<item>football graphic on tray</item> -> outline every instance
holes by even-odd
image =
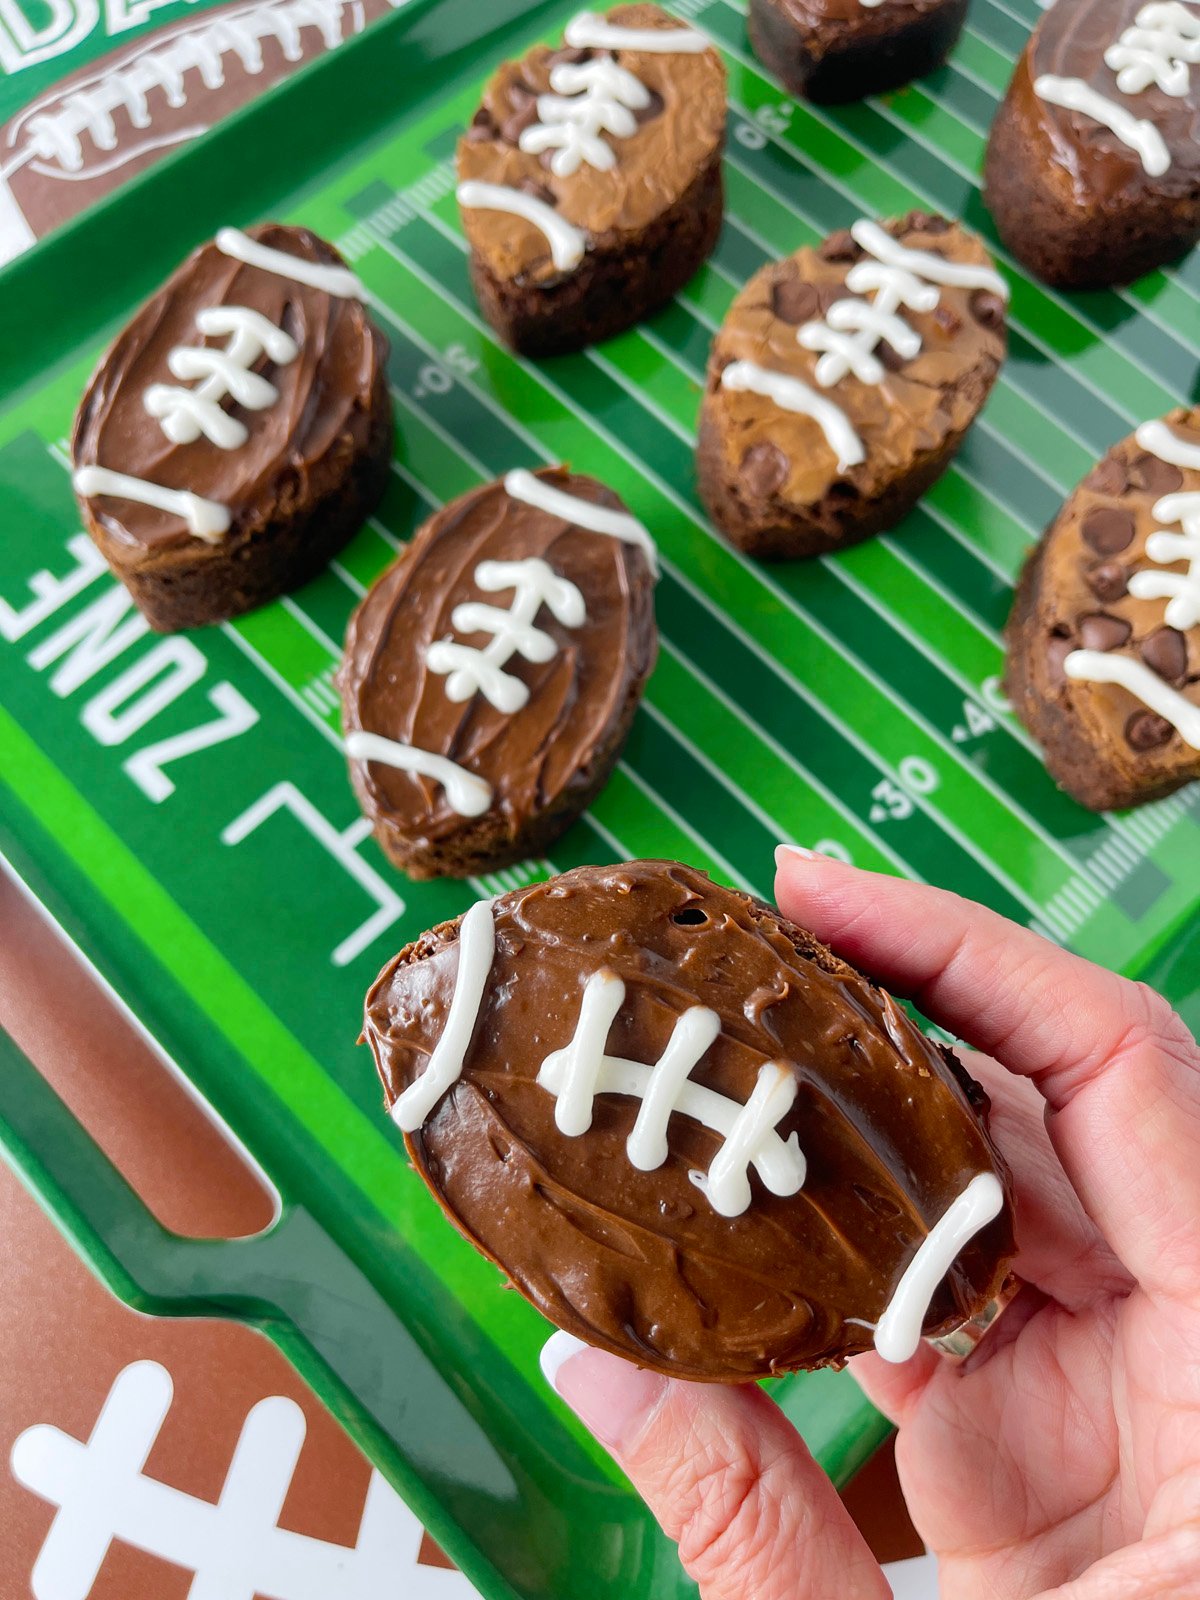
[[[0,127],[0,267],[72,216],[82,212],[171,150],[192,140],[302,66],[333,49],[394,8],[397,0],[236,0],[156,31],[72,73]]]

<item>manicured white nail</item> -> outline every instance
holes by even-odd
[[[561,1330],[553,1334],[541,1351],[540,1364],[548,1383],[603,1445],[618,1456],[639,1437],[647,1422],[660,1405],[669,1389],[668,1379],[603,1350],[592,1347]]]
[[[569,1333],[559,1330],[548,1339],[540,1354],[540,1365],[544,1377],[551,1388],[557,1390],[557,1377],[560,1369],[571,1357],[588,1348],[584,1342]]]
[[[775,848],[774,858],[777,867],[782,867],[788,860],[797,859],[809,861],[827,859],[814,850],[795,844],[780,844]]]

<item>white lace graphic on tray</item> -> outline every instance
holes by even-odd
[[[152,123],[151,95],[161,93],[169,107],[180,110],[189,102],[188,73],[196,73],[207,91],[219,90],[225,83],[228,62],[234,58],[246,74],[259,75],[264,69],[263,43],[277,40],[285,60],[293,63],[303,58],[303,31],[316,28],[327,50],[341,44],[348,13],[353,33],[362,27],[361,10],[355,0],[271,0],[177,31],[164,42],[149,45],[66,96],[60,103],[48,96],[23,118],[15,131],[25,142],[22,159],[34,162],[34,169],[56,177],[78,172],[84,166],[84,141],[90,141],[98,151],[115,151],[119,142],[115,114],[123,113],[135,129],[148,130]],[[180,132],[178,139],[193,137],[202,127]]]
[[[404,1575],[415,1567],[422,1529],[381,1475],[372,1472],[355,1547],[348,1548],[278,1527],[306,1433],[304,1411],[283,1395],[263,1398],[247,1414],[218,1502],[203,1501],[146,1475],[144,1468],[170,1407],[173,1391],[170,1373],[155,1361],[138,1361],[126,1367],[116,1379],[89,1438],[83,1442],[46,1423],[27,1428],[14,1443],[10,1464],[18,1483],[59,1508],[31,1573],[33,1600],[87,1600],[114,1539],[148,1552],[194,1574],[189,1600],[251,1600],[258,1594],[277,1600],[370,1600],[405,1587]],[[459,1573],[421,1567],[421,1578],[436,1595],[465,1600],[473,1592]]]
[[[176,346],[169,352],[167,365],[173,376],[182,380],[201,380],[194,389],[160,383],[148,386],[142,399],[147,412],[158,420],[164,435],[175,444],[187,444],[203,435],[220,449],[237,449],[249,438],[246,425],[223,409],[222,401],[229,399],[249,410],[263,410],[278,400],[278,391],[266,378],[250,369],[265,353],[276,365],[286,365],[298,356],[298,346],[291,337],[262,314],[246,307],[218,305],[200,309],[195,319],[199,333],[210,336],[229,335],[227,346]]]

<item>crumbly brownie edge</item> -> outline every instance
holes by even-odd
[[[732,544],[755,558],[766,560],[807,558],[839,550],[895,526],[912,508],[926,490],[944,473],[960,445],[966,430],[950,435],[939,450],[924,454],[904,476],[891,484],[886,493],[871,500],[828,495],[814,507],[790,507],[776,497],[749,502],[737,477],[730,478],[724,471],[719,433],[707,396],[701,411],[697,452],[697,477],[700,494],[714,522]]]
[[[1049,151],[1023,131],[1019,115],[1006,97],[993,124],[985,158],[983,198],[1004,243],[1031,273],[1053,287],[1095,290],[1127,283],[1189,250],[1200,238],[1200,196],[1172,201],[1143,189],[1121,194],[1109,204],[1089,208],[1071,204],[1068,196],[1056,192],[1048,166]]]
[[[918,16],[889,17],[883,9],[865,10],[861,23],[830,22],[808,30],[800,28],[776,0],[749,0],[748,28],[751,45],[760,61],[794,93],[820,103],[845,103],[907,83],[938,68],[954,45],[966,20],[968,0],[959,0]]]
[[[498,279],[474,251],[469,261],[472,284],[484,316],[509,346],[528,356],[545,356],[570,352],[614,336],[659,309],[694,275],[715,246],[724,216],[720,149],[679,199],[635,245],[625,241],[588,250],[576,271],[543,288]]]
[[[370,424],[366,450],[346,453],[346,459],[319,497],[293,515],[271,522],[242,543],[199,549],[191,560],[173,551],[173,560],[139,568],[110,565],[154,631],[167,633],[214,624],[247,613],[313,579],[352,537],[379,502],[388,482],[393,446],[392,406],[386,376],[381,362],[369,400]],[[88,531],[106,556],[109,541],[90,516],[86,518]]]

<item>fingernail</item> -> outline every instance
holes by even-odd
[[[780,844],[775,848],[774,857],[777,868],[781,868],[790,860],[796,859],[809,861],[829,859],[809,848],[794,844]]]
[[[661,1375],[641,1369],[609,1353],[588,1346],[570,1334],[560,1331],[553,1334],[541,1351],[540,1364],[546,1380],[603,1446],[617,1453],[636,1441],[666,1392],[668,1380]]]

